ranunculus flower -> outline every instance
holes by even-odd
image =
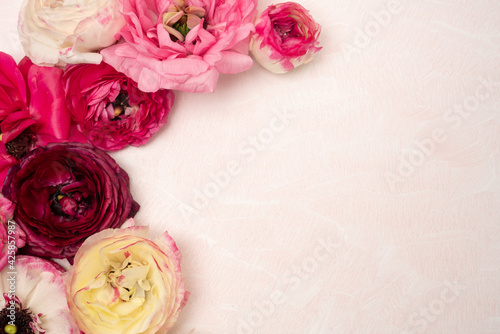
[[[15,256],[17,249],[23,247],[25,243],[25,235],[16,225],[14,221],[12,221],[14,210],[14,205],[7,199],[0,194],[0,271],[6,266],[8,262],[13,263],[15,262]]]
[[[21,333],[48,334],[52,333],[63,334],[79,334],[80,330],[71,315],[68,306],[62,274],[63,270],[59,265],[44,259],[28,256],[16,256],[15,276],[7,266],[0,273],[0,333]],[[17,331],[8,332],[5,327],[11,325],[13,320]]]
[[[96,51],[111,45],[116,42],[115,36],[125,24],[125,20],[120,12],[122,8],[121,0],[24,0],[19,13],[18,28],[20,39],[26,54],[36,64],[46,66],[59,66],[63,67],[67,64],[88,63],[100,63],[102,58]]]
[[[309,62],[313,59],[313,55],[320,50],[318,39],[320,32],[320,25],[316,23],[307,10],[298,3],[289,2],[269,6],[257,19],[255,26],[256,30],[251,39],[250,48],[252,54],[257,62],[265,68],[274,73],[285,73],[301,65]]]
[[[154,133],[158,131],[160,127],[166,123],[168,114],[174,102],[174,93],[170,90],[160,90],[154,93],[145,93],[139,90],[136,83],[106,63],[102,63],[98,65],[73,65],[68,67],[64,75],[66,95],[68,107],[77,123],[79,130],[83,132],[91,143],[100,148],[113,151],[121,149],[128,145],[139,146],[146,143]]]
[[[24,249],[26,253],[39,256],[72,259],[79,247],[88,236],[107,228],[120,227],[126,219],[135,215],[139,208],[129,191],[129,179],[127,173],[105,152],[88,144],[66,143],[64,144],[50,144],[45,147],[40,147],[27,154],[18,165],[12,167],[7,175],[3,188],[3,194],[15,204],[14,219],[26,235],[26,245]]]
[[[102,231],[88,238],[76,254],[73,267],[68,271],[67,288],[67,296],[70,308],[81,330],[88,334],[145,334],[166,333],[174,324],[189,295],[185,289],[180,266],[180,253],[174,241],[166,232],[154,241],[148,240],[148,228],[144,226]]]
[[[10,55],[0,52],[0,185],[2,185],[9,167],[18,163],[19,159],[36,146],[66,140],[70,132],[71,116],[66,108],[62,78],[63,70],[56,68],[41,67],[33,64],[28,58],[24,58],[18,66]]]
[[[124,13],[127,24],[120,33],[123,38],[121,42],[101,51],[105,61],[138,83],[139,89],[146,92],[153,92],[163,88],[194,92],[212,92],[215,88],[220,73],[238,73],[249,69],[252,65],[252,59],[248,55],[248,38],[254,28],[253,23],[256,13],[256,0],[124,0]]]

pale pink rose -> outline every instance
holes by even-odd
[[[40,258],[29,256],[17,256],[14,270],[8,267],[4,268],[0,273],[0,308],[4,314],[0,315],[3,326],[9,321],[15,319],[15,324],[17,328],[17,333],[53,334],[80,334],[80,331],[69,310],[65,292],[65,286],[62,275],[63,269],[56,263]],[[0,332],[4,334],[5,327],[3,327]]]
[[[320,50],[318,39],[320,32],[320,25],[316,23],[307,10],[299,4],[292,2],[287,2],[269,6],[258,18],[255,25],[256,30],[251,39],[250,48],[252,54],[257,62],[265,68],[274,73],[285,73],[301,65],[309,62],[313,59],[313,55]]]
[[[166,333],[175,323],[190,294],[185,290],[180,265],[180,253],[174,241],[166,232],[153,241],[148,238],[148,228],[143,226],[118,229],[108,229],[95,234],[86,240],[76,254],[73,265],[68,272],[67,283],[67,296],[70,309],[82,331],[88,334],[145,334]]]
[[[67,64],[90,63],[99,64],[103,57],[96,52],[101,49],[116,43],[115,36],[125,24],[125,20],[120,12],[122,8],[121,0],[24,0],[19,13],[18,28],[20,39],[26,54],[35,64],[46,66],[58,66],[63,67]]]
[[[256,14],[256,0],[124,0],[124,13],[127,23],[120,33],[123,38],[121,42],[101,51],[105,61],[138,83],[138,88],[145,92],[153,92],[162,88],[194,92],[210,92],[214,91],[220,73],[238,73],[249,69],[252,65],[252,59],[248,55],[249,34],[254,30],[253,21]]]

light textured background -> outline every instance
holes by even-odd
[[[237,75],[223,75],[214,94],[179,94],[167,125],[145,147],[125,149],[112,155],[130,175],[133,194],[142,207],[136,219],[156,233],[169,230],[183,253],[183,274],[192,295],[172,334],[222,334],[257,333],[272,334],[386,333],[500,333],[500,112],[500,3],[495,0],[390,1],[372,0],[299,0],[323,27],[320,40],[324,48],[312,63],[285,75],[274,75],[255,65],[250,71]],[[15,30],[18,1],[0,0],[0,50],[13,54],[18,61],[23,55]],[[238,166],[234,175],[227,176],[228,163]],[[258,9],[263,10],[271,1],[261,0]]]

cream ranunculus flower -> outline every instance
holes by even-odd
[[[125,19],[120,12],[123,6],[121,0],[24,0],[19,13],[18,29],[22,45],[26,54],[35,64],[45,66],[58,66],[63,67],[67,64],[90,63],[97,64],[101,62],[102,56],[96,52],[117,42],[115,36],[125,24]]]
[[[180,253],[174,241],[166,232],[154,242],[148,239],[148,228],[143,226],[120,229],[110,229],[102,231],[88,238],[79,249],[75,257],[74,264],[68,272],[67,287],[67,295],[70,308],[82,331],[88,334],[141,334],[166,333],[174,324],[189,295],[185,289],[180,266]]]

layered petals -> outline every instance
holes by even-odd
[[[72,259],[79,247],[88,236],[107,228],[120,227],[128,217],[133,217],[140,207],[133,199],[129,189],[129,179],[127,173],[117,165],[115,161],[103,151],[92,146],[76,143],[66,143],[64,144],[53,144],[35,149],[24,157],[19,164],[9,170],[2,192],[15,204],[14,219],[26,236],[25,253],[46,257]]]
[[[56,68],[42,67],[35,65],[26,57],[17,65],[12,57],[4,53],[0,53],[0,184],[3,184],[6,175],[9,168],[17,163],[24,155],[37,146],[52,142],[58,142],[68,140],[71,126],[71,116],[66,107],[62,78],[63,70]]]
[[[121,0],[84,0],[80,1],[62,0],[24,0],[19,13],[18,28],[20,39],[26,54],[35,64],[46,66],[58,66],[63,67],[69,64],[90,63],[99,64],[103,58],[96,51],[116,43],[115,35],[125,24],[125,20],[121,14],[122,6]]]
[[[117,230],[109,229],[96,234],[88,238],[76,255],[74,265],[68,272],[67,295],[70,308],[82,331],[88,334],[108,333],[113,334],[143,334],[166,333],[175,323],[190,294],[185,290],[180,265],[180,253],[174,241],[166,232],[154,241],[148,239],[148,227],[130,227]]]
[[[307,10],[298,3],[289,2],[269,6],[258,18],[255,25],[256,30],[251,39],[250,48],[252,54],[257,62],[265,68],[274,73],[285,73],[303,64],[309,63],[313,58],[314,54],[320,50],[318,39],[321,29],[320,25],[316,23]]]
[[[122,39],[119,43],[101,51],[105,61],[137,82],[139,90],[153,92],[163,88],[194,92],[212,92],[215,88],[220,73],[238,73],[249,69],[252,65],[252,61],[248,54],[248,48],[241,47],[242,44],[248,44],[249,36],[254,29],[253,23],[256,13],[256,0],[185,0],[124,0],[124,14],[127,24],[120,32]],[[234,53],[239,54],[235,58]]]
[[[12,270],[6,267],[0,273],[0,312],[7,314],[14,314],[17,333],[30,333],[41,334],[46,333],[79,334],[80,331],[69,310],[65,292],[65,286],[62,275],[63,269],[55,263],[44,259],[28,256],[16,256],[16,276],[13,276]],[[10,318],[2,316],[0,325],[3,330]],[[15,285],[15,290],[11,289]]]
[[[92,144],[102,149],[112,151],[122,149],[128,145],[137,146],[145,144],[160,127],[166,123],[168,114],[174,102],[174,93],[169,90],[160,90],[154,93],[145,93],[139,90],[136,83],[128,78],[122,73],[118,72],[105,62],[98,65],[75,65],[69,66],[64,75],[67,104],[78,127]]]

